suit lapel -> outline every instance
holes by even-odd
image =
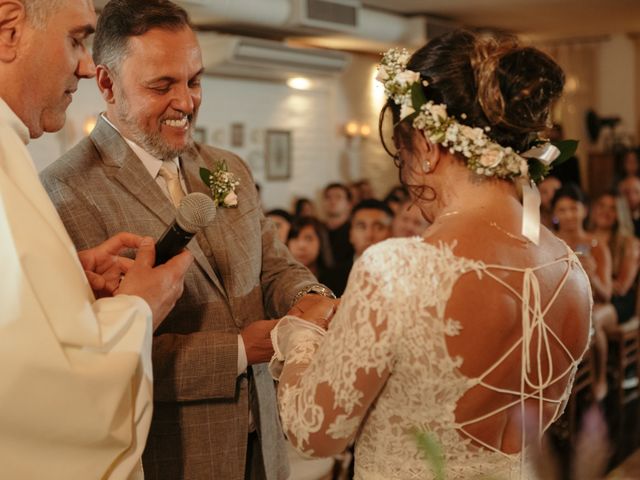
[[[199,192],[211,196],[209,188],[205,185],[200,176],[199,169],[207,167],[195,148],[191,148],[181,156],[180,160],[188,192]],[[195,260],[204,267],[208,268],[207,272],[211,272],[209,275],[226,299],[227,294],[222,283],[220,276],[216,274],[206,256],[214,259],[217,264],[213,247],[211,244],[212,250],[205,253],[197,242],[190,243],[190,249],[194,255]],[[202,231],[197,235],[202,239],[205,247],[209,242]],[[214,221],[214,225],[218,224],[217,217]],[[191,249],[192,244],[195,248]],[[221,275],[223,272],[217,272]],[[219,215],[220,211],[216,213]]]
[[[91,135],[91,139],[98,150],[107,171],[107,175],[119,183],[152,213],[168,226],[174,221],[176,214],[175,208],[146,169],[142,163],[119,133],[101,117]],[[193,255],[197,263],[220,291],[226,299],[226,293],[219,279],[197,242],[191,241],[188,248]],[[187,181],[188,191],[201,191],[190,189],[197,186],[197,182]],[[181,162],[186,165],[194,163],[190,161]],[[206,194],[206,187],[200,182],[205,189]]]
[[[118,132],[101,117],[91,135],[91,139],[98,150],[105,166],[108,176],[116,180],[153,214],[163,221],[167,226],[175,219],[175,208],[165,195],[139,159]]]

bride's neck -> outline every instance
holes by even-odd
[[[512,182],[495,179],[485,179],[467,175],[468,181],[455,181],[455,178],[443,183],[442,187],[435,190],[436,197],[433,212],[435,219],[454,212],[477,214],[484,212],[491,215],[499,213],[506,213],[512,208],[520,209],[520,203],[516,188]]]

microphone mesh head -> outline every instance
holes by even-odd
[[[194,192],[183,197],[177,210],[176,221],[179,226],[184,230],[191,233],[196,233],[201,229],[211,224],[215,218],[216,212],[216,208],[212,199],[208,196],[199,192]]]

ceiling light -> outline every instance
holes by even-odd
[[[312,87],[312,82],[308,78],[302,77],[295,77],[287,80],[287,85],[291,88],[299,90],[308,90]]]

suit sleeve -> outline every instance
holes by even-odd
[[[275,224],[260,211],[260,217],[262,248],[262,260],[261,281],[265,310],[269,318],[280,318],[287,313],[296,294],[304,288],[312,284],[317,284],[318,280],[308,269],[294,259],[289,250],[278,238]],[[249,170],[243,162],[239,160],[250,185],[256,184]],[[253,188],[251,202],[255,203],[258,209],[260,204],[256,188]]]
[[[185,334],[163,333],[161,327],[153,337],[152,359],[154,367],[154,400],[169,402],[222,398],[229,399],[235,397],[237,378],[237,334],[219,331],[197,332]],[[92,247],[104,241],[116,232],[111,232],[104,222],[99,207],[90,196],[54,176],[44,174],[41,178],[44,185],[77,249],[80,250]],[[200,268],[195,265],[190,269]],[[194,274],[191,270],[186,275]]]

